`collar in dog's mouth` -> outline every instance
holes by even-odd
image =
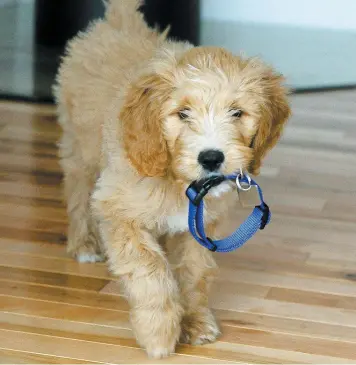
[[[215,187],[216,187],[226,180],[226,177],[222,174],[213,174],[209,175],[194,181],[191,183],[199,190],[204,189],[209,190]]]
[[[198,180],[193,181],[189,186],[187,190],[187,191],[192,188],[197,194],[196,200],[199,201],[205,197],[205,195],[207,195],[209,191],[215,192],[216,193],[216,189],[225,181],[229,181],[227,177],[221,174],[216,174],[208,176],[207,176]],[[216,197],[220,195],[223,191],[222,190],[219,194],[214,194],[212,195]]]

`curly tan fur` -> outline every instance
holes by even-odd
[[[166,101],[171,90],[171,88],[159,78],[153,75],[140,80],[137,84],[132,86],[129,91],[119,116],[122,124],[123,132],[123,139],[124,147],[130,160],[140,174],[144,176],[165,176],[168,165],[169,156],[166,142],[162,130],[162,117],[160,114],[160,105]]]
[[[215,319],[208,306],[208,295],[210,284],[216,275],[217,267],[211,253],[196,244],[187,232],[187,202],[185,190],[191,181],[204,177],[207,173],[198,162],[198,154],[208,148],[220,149],[226,155],[220,173],[230,173],[241,167],[257,173],[267,151],[273,147],[279,138],[290,111],[281,77],[260,61],[240,58],[218,47],[194,47],[187,43],[173,42],[146,25],[137,9],[141,2],[134,0],[112,0],[107,2],[106,16],[70,42],[60,67],[54,92],[57,100],[59,122],[63,129],[60,149],[69,219],[68,251],[80,261],[91,262],[106,258],[112,272],[121,277],[131,308],[131,320],[138,341],[152,357],[166,356],[173,352],[178,340],[195,344],[214,341],[220,333]],[[206,222],[212,232],[233,202],[233,185],[224,183],[211,191],[206,201],[207,214]],[[243,113],[238,119],[233,112],[241,109]]]

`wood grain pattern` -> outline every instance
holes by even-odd
[[[259,179],[273,212],[273,223],[241,249],[228,255],[215,255],[221,269],[210,301],[222,327],[223,335],[217,343],[200,347],[178,346],[176,355],[164,360],[165,363],[356,363],[356,187],[356,91],[340,91],[292,96],[294,114],[283,138],[267,159]],[[128,305],[118,283],[108,272],[105,264],[78,264],[66,255],[65,248],[67,217],[61,195],[61,171],[58,163],[56,143],[60,132],[51,106],[20,103],[0,102],[0,363],[43,364],[153,363],[136,344],[129,322]],[[227,234],[247,213],[237,209],[222,231]]]
[[[16,351],[5,349],[0,349],[0,364],[99,364],[99,362],[85,361],[76,359],[72,359],[61,357],[48,355],[44,355],[35,353],[20,351]]]

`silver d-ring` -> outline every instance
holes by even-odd
[[[246,172],[245,174],[241,168],[240,167],[240,171],[236,178],[236,184],[239,190],[245,191],[249,191],[251,188],[251,182],[252,182],[250,177]],[[247,183],[244,182],[242,186],[240,180],[245,176],[247,180]],[[246,186],[247,184],[247,188]]]

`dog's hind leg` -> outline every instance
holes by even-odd
[[[60,143],[60,161],[64,174],[64,189],[67,205],[67,210],[69,221],[67,247],[67,251],[80,262],[90,262],[103,261],[104,258],[101,249],[100,236],[97,228],[98,224],[96,220],[93,216],[90,207],[90,199],[96,179],[96,166],[86,163],[83,158],[81,149],[75,138],[70,132],[65,130]]]

